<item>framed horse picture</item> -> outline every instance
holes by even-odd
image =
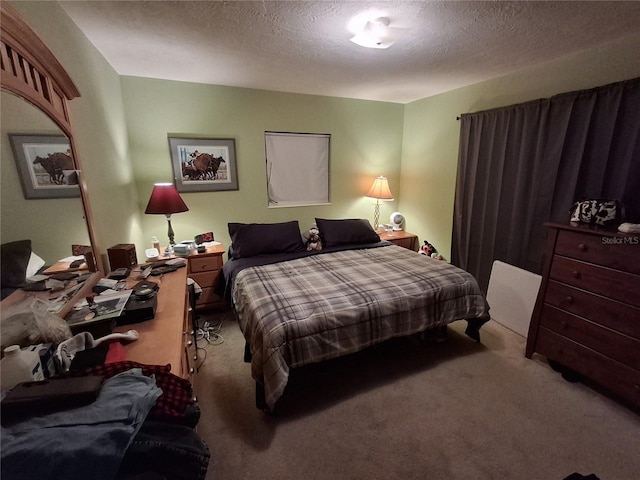
[[[79,197],[78,174],[68,138],[63,135],[55,135],[9,134],[10,142],[12,147],[18,175],[25,199],[62,198]]]
[[[235,143],[235,139],[190,138],[169,136],[169,142],[176,187],[179,192],[219,191],[238,190],[238,182]]]

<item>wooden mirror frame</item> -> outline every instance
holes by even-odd
[[[64,68],[39,36],[27,25],[14,8],[4,2],[0,2],[0,73],[0,87],[22,98],[43,112],[56,123],[68,137],[76,168],[82,170],[75,146],[73,134],[67,106],[67,102],[81,95]],[[63,318],[80,297],[85,296],[99,278],[104,275],[101,256],[96,243],[86,185],[82,174],[79,174],[79,188],[88,232],[97,271],[58,314]]]

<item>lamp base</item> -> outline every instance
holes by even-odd
[[[173,245],[175,245],[174,237],[175,237],[174,231],[173,231],[171,223],[171,215],[167,213],[166,217],[168,224],[168,233],[169,243],[168,250],[169,248],[172,254],[173,252]]]

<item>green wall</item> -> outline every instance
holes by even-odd
[[[399,207],[407,219],[407,230],[418,234],[421,242],[426,239],[436,247],[446,258],[450,259],[454,196],[458,156],[459,123],[455,118],[463,113],[473,112],[551,96],[564,92],[589,88],[640,76],[640,34],[604,45],[595,49],[564,57],[509,75],[410,103],[405,106],[403,151],[400,185],[401,193]]]
[[[229,245],[227,222],[271,222],[298,220],[302,230],[310,227],[316,216],[330,218],[363,217],[373,220],[373,200],[364,197],[376,175],[388,175],[392,192],[398,192],[404,106],[398,104],[285,93],[132,77],[121,77],[133,170],[139,194],[138,209],[144,211],[154,182],[173,180],[173,173],[167,135],[235,139],[238,170],[239,191],[182,193],[190,211],[172,216],[172,225],[176,234],[176,241],[191,239],[196,234],[212,230],[218,240]],[[331,133],[330,172],[330,205],[307,207],[267,208],[264,134],[266,130],[276,131]],[[146,248],[153,234],[166,244],[166,222],[163,216],[146,215],[142,220]],[[391,214],[396,202],[387,202],[381,208],[381,219]]]

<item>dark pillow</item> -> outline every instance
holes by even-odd
[[[26,282],[26,273],[27,267],[31,253],[31,240],[20,240],[0,245],[1,287],[18,287]]]
[[[245,223],[228,223],[228,229],[232,244],[231,247],[231,253],[233,258],[244,258],[262,254],[283,253],[305,251],[305,248],[300,231],[298,221],[289,221],[289,222],[265,224],[255,223],[243,224]]]
[[[320,232],[320,236],[324,247],[331,247],[349,244],[366,244],[379,242],[380,238],[366,219],[345,219],[333,220],[316,218],[316,224]]]

